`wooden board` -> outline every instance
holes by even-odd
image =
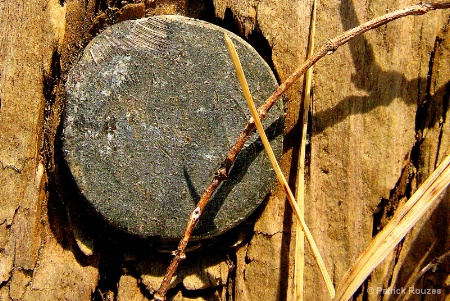
[[[2,26],[0,37],[0,248],[0,300],[109,300],[147,300],[152,297],[148,290],[156,289],[170,258],[139,242],[101,235],[111,232],[89,228],[90,223],[73,215],[69,218],[60,196],[67,193],[58,189],[60,182],[57,138],[64,100],[64,84],[68,70],[92,37],[113,22],[163,13],[177,13],[212,21],[235,32],[248,40],[272,65],[280,80],[285,79],[305,57],[312,1],[240,0],[216,0],[204,2],[152,0],[114,8],[113,1],[51,0],[36,0],[24,2],[0,1],[0,18]],[[428,176],[449,150],[449,12],[441,11],[396,21],[364,35],[326,57],[315,66],[312,91],[313,97],[305,210],[306,219],[336,286],[350,266],[371,240],[374,231],[382,222],[376,218],[382,203],[398,203]],[[292,300],[293,277],[294,222],[281,189],[276,189],[264,207],[236,232],[223,239],[223,248],[206,248],[207,253],[189,253],[180,270],[176,288],[169,293],[173,300]],[[406,238],[401,247],[376,270],[366,287],[376,289],[392,286],[401,287],[422,267],[449,249],[449,217],[450,197],[447,191],[435,211],[430,213]],[[316,45],[322,45],[341,32],[379,15],[415,3],[411,1],[328,1],[318,2]],[[286,120],[285,150],[282,167],[291,184],[295,183],[300,127],[297,123],[303,84],[299,82],[285,94]],[[328,295],[307,244],[303,300],[327,300]],[[429,282],[436,287],[444,287],[449,274],[428,273],[416,286],[423,287]],[[369,294],[367,290],[358,296],[357,300],[378,300],[380,294]],[[407,166],[415,174],[402,180],[402,172]],[[123,242],[130,245],[129,249],[119,247]],[[383,300],[392,300],[395,296],[385,295]],[[424,300],[437,300],[430,294]],[[130,251],[137,245],[140,251]]]

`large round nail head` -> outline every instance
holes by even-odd
[[[223,38],[226,31],[236,45],[253,96],[257,105],[263,103],[276,87],[276,81],[269,67],[253,48],[239,37],[217,26],[180,16],[159,16],[124,22],[109,27],[90,42],[79,61],[70,71],[66,85],[67,95],[63,133],[63,148],[65,160],[81,195],[107,222],[124,231],[145,238],[157,237],[163,240],[177,240],[182,236],[190,214],[229,150],[243,129],[250,115]],[[230,171],[228,180],[221,184],[206,209],[194,233],[194,239],[216,236],[236,226],[256,209],[270,190],[274,180],[274,173],[257,135],[253,133]],[[264,122],[276,153],[280,156],[282,149],[282,105],[277,103]]]

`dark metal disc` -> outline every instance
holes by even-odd
[[[183,234],[189,215],[231,146],[240,134],[250,115],[223,39],[224,29],[201,21],[178,16],[161,16],[125,22],[110,27],[90,42],[77,65],[71,70],[67,83],[67,100],[63,136],[63,148],[66,162],[81,193],[95,211],[111,224],[125,231],[145,238],[156,237],[166,240],[177,240]],[[228,179],[217,190],[200,221],[195,233],[197,239],[217,235],[237,225],[257,208],[269,191],[274,180],[274,173],[257,135],[253,134],[233,166]],[[251,46],[234,34],[227,32],[236,45],[255,101],[260,105],[276,88],[276,81],[269,67]],[[275,150],[280,156],[282,149],[282,107],[277,104],[265,121]]]

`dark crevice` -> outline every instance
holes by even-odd
[[[289,270],[284,267],[289,267],[290,261],[290,252],[289,247],[291,244],[292,237],[291,233],[293,222],[293,215],[291,207],[285,198],[283,225],[282,230],[283,228],[281,243],[282,243],[279,257],[280,259],[279,268],[280,266],[280,275],[278,283],[273,284],[278,286],[278,293],[277,300],[281,301],[285,301],[289,300],[288,295],[288,287],[289,283],[285,280],[289,277]]]
[[[416,168],[421,165],[421,146],[424,138],[423,134],[425,129],[432,127],[434,123],[440,119],[437,115],[439,110],[434,110],[433,108],[436,104],[434,103],[433,96],[434,84],[433,79],[434,67],[435,69],[434,63],[436,55],[442,41],[442,38],[436,37],[433,50],[430,54],[426,83],[425,96],[418,104],[415,121],[416,142],[411,152],[411,160]],[[444,97],[443,101],[444,115],[445,116],[448,105],[448,97]],[[448,84],[445,90],[448,91]],[[422,182],[420,178],[418,182]]]
[[[379,300],[384,300],[384,296],[386,295],[386,291],[384,289],[392,288],[395,273],[395,269],[398,263],[400,254],[401,254],[404,239],[402,239],[396,246],[392,252],[396,253],[395,254],[395,257],[392,261],[392,263],[390,267],[391,272],[390,273],[387,280],[386,285],[381,291],[379,296]],[[362,299],[365,300],[369,300],[368,298],[366,299]]]
[[[52,105],[55,103],[56,95],[55,91],[55,87],[59,81],[61,76],[61,67],[60,62],[61,56],[55,47],[52,54],[51,64],[50,68],[51,72],[49,75],[43,74],[43,92],[47,105]],[[46,105],[46,116],[48,116],[51,111]]]
[[[442,105],[443,109],[442,122],[441,122],[440,123],[440,130],[437,143],[437,149],[436,160],[434,164],[435,167],[437,167],[439,163],[438,161],[440,158],[440,153],[442,140],[444,133],[442,126],[444,125],[441,123],[448,119],[447,118],[447,112],[449,107],[450,97],[450,84],[449,82],[446,86],[446,91],[444,96],[443,97],[443,101]]]
[[[140,292],[146,299],[147,300],[153,300],[154,296],[153,295],[141,280],[141,273],[137,271],[136,267],[139,263],[139,261],[133,260],[124,260],[123,265],[123,271],[124,271],[123,275],[128,275],[136,279],[137,279],[137,286]]]
[[[372,230],[372,237],[374,237],[380,232],[381,228],[381,223],[384,213],[384,208],[386,208],[389,201],[388,199],[384,198],[382,198],[380,202],[377,206],[377,208],[374,214],[373,213]]]
[[[430,56],[428,68],[428,72],[426,80],[426,95],[418,104],[415,123],[415,130],[418,136],[418,139],[421,140],[422,138],[423,130],[425,129],[428,118],[429,113],[429,109],[432,102],[433,78],[434,66],[434,62],[437,50],[438,50],[441,40],[438,36],[436,38],[433,51],[430,54]]]
[[[351,300],[356,301],[361,299],[362,301],[366,301],[369,299],[364,299],[364,292],[368,291],[367,290],[367,284],[369,280],[370,276],[369,277],[365,282],[364,281],[361,285],[355,292],[353,295]]]
[[[146,299],[147,300],[153,300],[154,298],[153,294],[149,292],[149,291],[146,286],[141,282],[143,281],[138,281],[138,287],[140,292]]]
[[[369,299],[369,295],[368,284],[370,281],[371,276],[370,275],[367,279],[367,281],[365,281],[363,285],[364,287],[362,291],[362,301],[368,301]]]
[[[10,273],[8,278],[2,282],[0,282],[0,291],[3,287],[8,286],[9,286],[9,285],[13,276],[13,273]]]
[[[172,301],[179,291],[181,291],[183,287],[181,282],[174,287],[169,289],[166,294],[166,300]]]
[[[226,300],[229,301],[235,300],[235,287],[236,271],[237,261],[236,252],[229,252],[228,257],[227,264],[229,268],[228,278],[227,278],[225,286],[226,288]]]
[[[221,301],[222,290],[225,289],[223,286],[214,286],[203,289],[191,290],[184,289],[184,288],[180,286],[181,288],[182,293],[183,297],[189,299],[189,298],[193,299],[204,298],[205,300],[214,301]]]
[[[220,18],[215,18],[208,20],[207,21],[222,27],[228,30],[237,34],[237,35],[241,35],[242,30],[240,28],[237,21],[234,17],[234,15],[231,9],[232,8],[227,8],[225,12],[223,20],[219,19]]]
[[[188,16],[200,19],[216,25],[228,30],[240,36],[250,44],[259,54],[269,66],[274,74],[279,83],[279,77],[274,65],[272,58],[272,48],[258,26],[258,24],[255,25],[255,29],[246,37],[243,36],[243,30],[240,24],[230,8],[226,8],[224,19],[221,19],[215,16],[215,12],[213,2],[212,0],[202,1],[198,0],[189,1],[188,12]]]
[[[123,261],[122,256],[118,253],[114,244],[109,245],[104,245],[105,249],[102,252],[102,257],[100,261],[98,269],[99,273],[99,277],[97,286],[91,297],[91,301],[117,300],[118,289],[118,285],[120,278],[123,273],[122,265]]]
[[[387,224],[392,218],[396,212],[401,202],[410,198],[416,188],[415,185],[416,169],[407,156],[407,161],[396,184],[392,190],[391,190],[389,199],[385,199],[383,198],[378,206],[377,211],[373,216],[372,236],[375,237]],[[398,262],[399,256],[402,249],[403,240],[394,248],[395,257],[391,266],[391,272],[387,281],[386,288],[391,287],[394,275],[394,269]],[[380,301],[383,297],[384,293],[381,290],[380,295]],[[363,293],[363,300],[369,300],[368,295],[364,297]],[[365,284],[369,283],[366,279]]]
[[[99,13],[101,11],[105,11],[108,7],[107,0],[96,0],[95,2],[95,6],[94,11],[95,13]],[[86,0],[86,8],[88,4],[88,0]]]
[[[260,55],[266,62],[269,66],[276,77],[278,82],[280,82],[280,79],[278,74],[275,68],[272,58],[272,48],[269,43],[268,41],[262,33],[258,26],[256,26],[256,28],[249,34],[248,39],[247,41],[255,48]]]
[[[405,161],[405,164],[402,170],[397,182],[394,187],[390,192],[389,199],[382,198],[373,217],[373,226],[372,233],[373,237],[381,231],[392,218],[396,212],[398,207],[401,202],[410,198],[416,189],[416,183],[415,178],[417,174],[417,169],[410,160],[410,156],[408,155]]]
[[[187,9],[186,16],[197,19],[208,21],[212,19],[214,19],[215,14],[214,5],[212,0],[189,0],[187,5]]]
[[[56,47],[53,50],[50,69],[50,74],[43,74],[43,93],[45,101],[44,110],[43,143],[40,150],[40,153],[45,162],[47,171],[50,177],[53,177],[54,165],[54,143],[56,134],[54,129],[59,125],[55,124],[58,122],[55,112],[59,111],[60,92],[63,88],[61,86],[63,81],[61,78],[61,56]]]

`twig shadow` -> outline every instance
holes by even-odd
[[[337,105],[315,113],[312,120],[312,134],[315,135],[342,121],[351,115],[363,114],[371,111],[380,106],[387,106],[392,103],[395,99],[400,98],[404,95],[415,95],[414,97],[406,98],[402,98],[403,102],[410,106],[414,106],[419,105],[420,110],[426,109],[420,106],[427,102],[423,95],[427,85],[427,79],[419,77],[409,80],[400,72],[384,70],[377,62],[374,50],[366,38],[362,35],[349,41],[349,46],[353,63],[357,73],[352,74],[352,81],[356,88],[368,93],[364,96],[359,96],[355,95],[347,97],[339,101]],[[344,31],[360,25],[352,0],[341,0],[340,13]],[[438,115],[433,120],[429,120],[427,127],[432,127],[439,119]],[[420,120],[416,120],[416,127],[419,126]]]
[[[254,161],[264,149],[260,138],[258,138],[243,149],[238,155],[228,175],[228,179],[221,184],[207,205],[193,234],[197,237],[202,237],[216,230],[214,222],[225,201],[234,188],[239,184],[247,173],[249,168]],[[283,134],[284,119],[281,116],[266,128],[266,133],[269,140],[271,141]],[[200,196],[194,186],[185,168],[184,170],[184,175],[194,204],[196,204],[200,198]],[[225,229],[220,233],[222,233],[230,229]],[[265,198],[262,196],[261,201]]]
[[[450,82],[448,82],[433,93],[431,93],[432,85],[430,78],[419,77],[408,80],[402,72],[385,70],[377,61],[373,47],[363,35],[348,41],[352,60],[356,73],[351,75],[351,79],[354,86],[365,93],[365,95],[351,95],[342,99],[334,106],[313,113],[310,119],[311,125],[311,135],[315,136],[343,121],[350,116],[368,113],[379,107],[387,107],[395,100],[400,100],[408,106],[417,107],[414,128],[415,132],[421,132],[425,129],[433,128],[445,114],[446,107],[445,100],[450,94]],[[340,13],[343,30],[348,30],[360,25],[353,0],[340,0]],[[285,137],[285,144],[294,150],[298,145],[297,141],[301,126],[301,118],[292,131],[288,132]],[[410,275],[408,268],[402,268],[400,272],[409,275],[402,278],[402,283],[396,283],[393,287],[401,287]],[[423,246],[423,241],[418,241],[410,250],[415,252]],[[292,181],[294,177],[297,158],[293,156],[294,167],[290,172]],[[432,94],[438,98],[444,96],[444,102],[433,99]],[[285,301],[288,297],[284,294],[278,298]],[[411,260],[410,265],[414,262],[415,257],[411,252]],[[441,255],[432,251],[432,256]],[[430,57],[430,67],[434,58]],[[418,252],[422,255],[426,253]]]

